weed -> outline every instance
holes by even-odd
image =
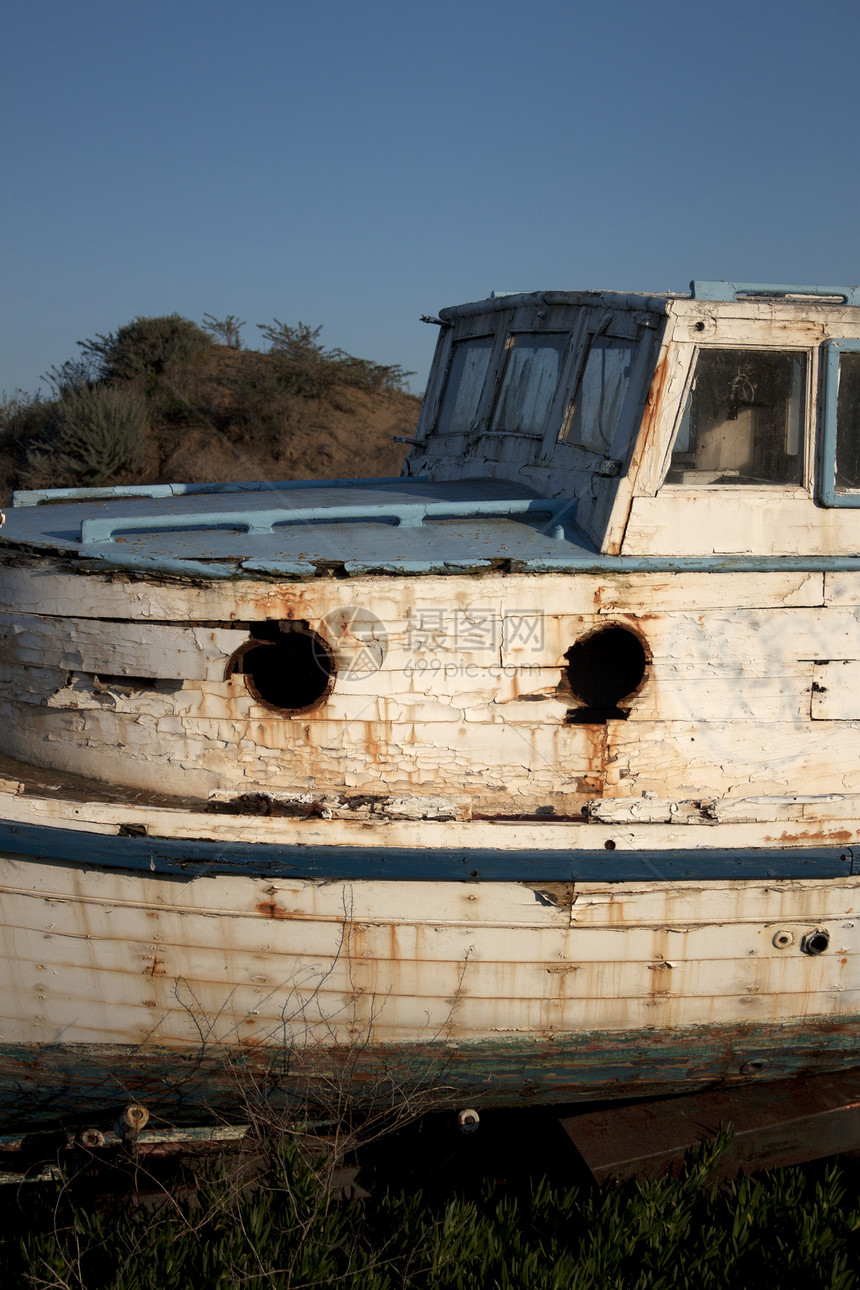
[[[109,484],[118,474],[135,470],[142,461],[146,434],[149,428],[149,412],[145,402],[127,390],[110,385],[69,389],[51,406],[42,437],[29,445],[27,452],[26,482],[31,487],[49,486],[54,487]]]
[[[221,1162],[197,1173],[194,1198],[164,1205],[154,1213],[134,1204],[108,1213],[80,1204],[67,1184],[35,1201],[20,1193],[20,1229],[1,1238],[5,1269],[13,1284],[48,1290],[170,1290],[235,1286],[288,1290],[343,1286],[358,1290],[700,1290],[732,1290],[761,1283],[791,1289],[848,1290],[858,1284],[860,1208],[840,1168],[788,1169],[714,1185],[708,1176],[723,1147],[718,1141],[687,1167],[682,1176],[614,1186],[601,1191],[536,1183],[526,1195],[506,1195],[486,1183],[478,1195],[459,1194],[429,1202],[416,1192],[386,1191],[347,1205],[333,1193],[327,1144],[293,1134],[272,1138],[252,1170],[239,1171]]]

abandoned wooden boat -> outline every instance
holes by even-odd
[[[164,486],[17,494],[0,535],[2,786],[0,837],[0,1105],[7,1120],[89,1115],[131,1096],[169,1114],[228,1104],[243,1068],[258,1078],[422,1082],[478,1104],[637,1096],[858,1064],[860,845],[860,295],[853,289],[694,282],[690,296],[557,291],[503,296],[443,311],[428,392],[402,478],[345,482]]]

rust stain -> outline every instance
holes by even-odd
[[[618,899],[613,895],[605,906],[607,924],[611,927],[622,925],[627,922],[627,918],[625,910],[625,903],[622,899]]]
[[[289,914],[283,907],[276,904],[272,899],[258,902],[255,907],[258,913],[263,917],[270,919],[284,920],[289,918]]]
[[[287,584],[281,584],[276,587],[267,587],[260,593],[249,598],[254,607],[254,616],[263,619],[282,619],[307,618],[310,614],[310,607],[307,603],[307,592]]]
[[[786,831],[777,837],[766,836],[764,840],[768,842],[775,842],[796,843],[813,841],[834,842],[843,844],[848,843],[855,838],[855,831],[847,829],[840,829],[836,830],[826,831],[811,830],[793,834]]]
[[[648,450],[658,414],[662,406],[664,388],[667,382],[669,355],[667,348],[657,365],[647,397],[642,423],[642,430],[633,457],[633,469],[637,468],[642,455]]]
[[[632,454],[627,474],[629,479],[635,479],[639,472],[643,458],[652,448],[652,440],[655,436],[655,429],[663,402],[664,391],[668,377],[669,350],[665,348],[656,368],[647,397],[639,435]],[[615,555],[619,553],[623,539],[623,534],[606,544],[605,554]]]
[[[588,767],[586,774],[579,779],[578,792],[603,796],[605,790],[609,729],[607,723],[602,725],[584,725],[580,727],[586,734],[588,745],[586,756]]]
[[[365,719],[361,723],[364,734],[363,744],[367,758],[372,762],[382,764],[386,758],[378,737],[378,732],[383,723]],[[386,739],[386,743],[391,741]]]
[[[670,959],[670,935],[667,928],[663,927],[654,929],[652,961],[647,967],[651,974],[647,982],[652,1003],[662,1001],[672,994],[672,984],[671,980],[672,970],[675,965]]]

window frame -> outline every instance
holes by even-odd
[[[860,338],[831,338],[825,347],[823,409],[821,445],[821,466],[819,482],[819,501],[824,506],[832,508],[860,508],[860,488],[846,492],[837,490],[836,481],[837,399],[838,393],[840,358],[843,353],[860,352]]]

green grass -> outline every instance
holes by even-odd
[[[419,1192],[381,1191],[367,1200],[345,1203],[332,1195],[330,1160],[302,1153],[293,1139],[272,1142],[253,1180],[225,1161],[197,1179],[191,1191],[170,1191],[154,1209],[128,1199],[106,1211],[68,1183],[47,1191],[23,1188],[9,1199],[0,1250],[4,1286],[84,1287],[88,1290],[193,1290],[277,1287],[353,1287],[362,1290],[645,1290],[765,1287],[842,1290],[858,1285],[860,1209],[854,1178],[836,1165],[776,1170],[715,1185],[708,1179],[721,1142],[688,1165],[681,1177],[609,1187],[558,1187],[539,1180],[515,1195],[487,1183],[475,1193],[429,1198]]]

